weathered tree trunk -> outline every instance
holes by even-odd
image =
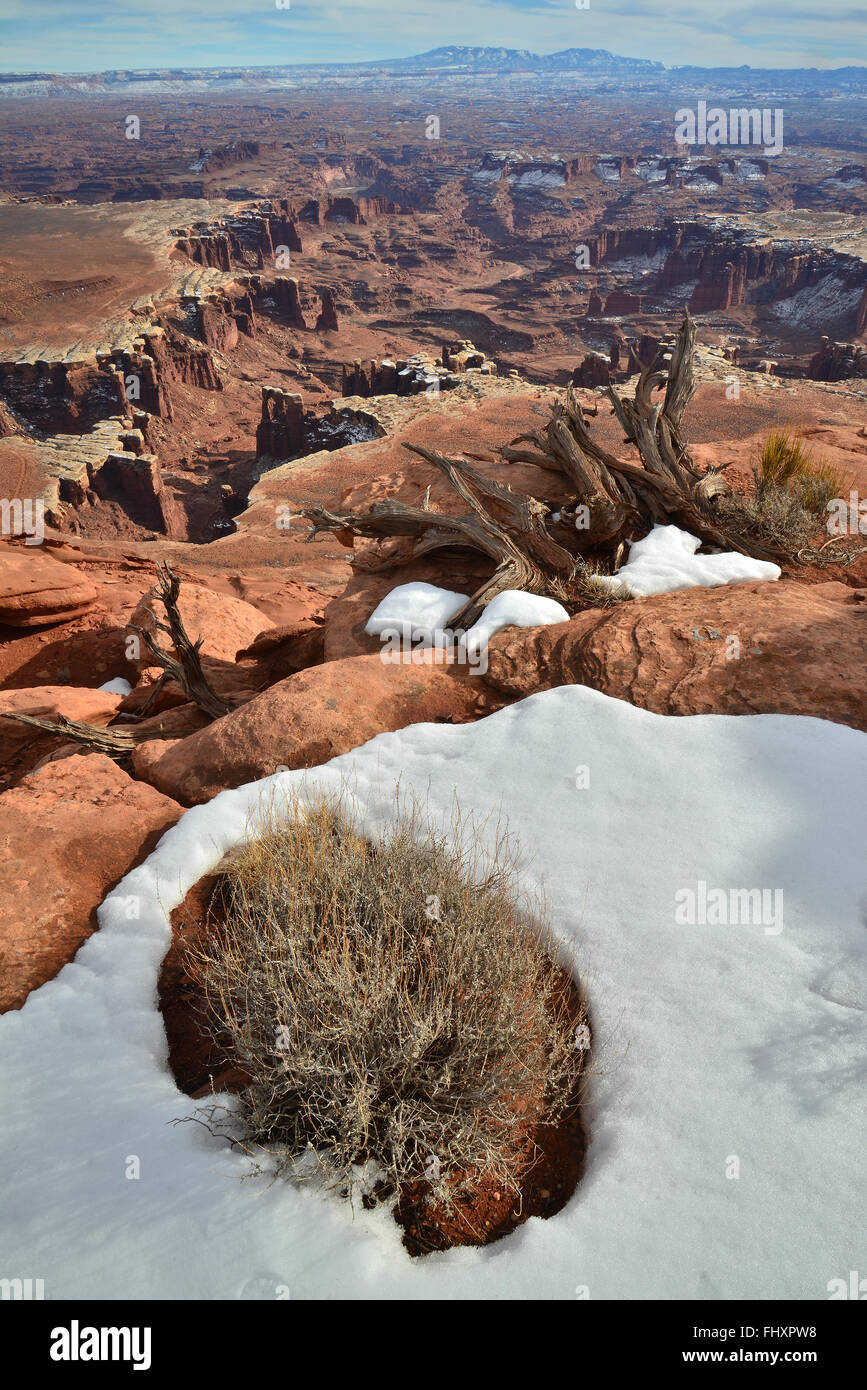
[[[616,458],[592,439],[587,417],[572,386],[553,408],[547,427],[518,437],[500,450],[506,462],[527,462],[565,477],[575,491],[556,524],[546,503],[486,477],[466,461],[447,458],[415,444],[403,445],[438,467],[472,511],[460,517],[431,512],[426,505],[414,508],[395,501],[374,504],[368,513],[335,513],[314,505],[304,513],[313,523],[310,540],[323,530],[374,539],[401,538],[412,543],[383,555],[383,567],[409,562],[439,549],[468,549],[487,556],[496,564],[493,575],[449,622],[452,627],[469,627],[498,592],[513,587],[580,601],[580,578],[589,557],[615,567],[627,541],[642,537],[656,524],[675,524],[697,535],[705,545],[747,553],[741,540],[716,516],[715,501],[728,491],[720,467],[699,473],[681,433],[682,415],[695,390],[693,367],[696,326],[687,311],[666,369],[659,357],[641,370],[632,401],[621,398],[611,387],[607,392],[626,440],[638,450],[643,466]],[[764,559],[781,559],[781,553],[760,542],[748,552]],[[579,529],[574,524],[579,507],[587,524]],[[665,386],[665,396],[654,404],[653,394]]]
[[[6,718],[52,734],[62,735],[72,741],[85,744],[93,751],[100,752],[117,759],[128,757],[138,743],[147,738],[160,737],[158,733],[148,731],[137,737],[134,729],[111,729],[93,725],[83,721],[71,720],[61,714],[53,719],[0,710],[0,718]]]

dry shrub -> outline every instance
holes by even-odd
[[[753,474],[754,490],[752,496],[744,497],[734,494],[722,499],[719,505],[721,515],[738,533],[748,547],[752,539],[770,541],[792,555],[810,560],[814,552],[806,547],[816,533],[818,518],[824,518],[828,501],[843,494],[844,478],[825,459],[816,459],[799,432],[779,426],[767,434]]]
[[[562,990],[562,976],[540,927],[528,925],[514,903],[514,852],[498,829],[493,860],[482,861],[476,836],[466,834],[457,811],[449,838],[422,826],[417,812],[397,809],[391,826],[378,841],[366,840],[353,829],[338,800],[295,801],[266,815],[254,836],[231,860],[205,949],[196,950],[188,966],[203,986],[210,1026],[252,1081],[240,1101],[246,1151],[269,1151],[276,1172],[299,1177],[323,1170],[345,1190],[369,1187],[374,1173],[381,1196],[398,1196],[403,1184],[427,1178],[432,1197],[448,1205],[484,1173],[516,1189],[516,1168],[529,1125],[561,1116],[573,1098],[583,1059]]]
[[[608,582],[610,575],[600,562],[581,559],[566,583],[556,578],[547,585],[546,594],[560,602],[573,614],[591,608],[610,608],[631,599],[631,595],[620,586],[611,587]],[[619,551],[615,563],[619,562],[621,556]]]
[[[781,427],[770,431],[765,441],[754,476],[756,497],[761,504],[767,495],[772,498],[783,490],[787,491],[811,517],[824,516],[827,503],[831,498],[842,494],[845,479],[824,459],[816,459],[809,447],[797,432]]]
[[[816,518],[805,508],[799,496],[787,487],[765,486],[760,489],[757,483],[755,494],[747,496],[732,493],[720,499],[718,506],[719,515],[749,551],[752,541],[770,542],[792,557],[808,545],[817,528]]]

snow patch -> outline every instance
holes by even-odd
[[[848,285],[836,275],[828,274],[814,285],[807,286],[788,297],[778,299],[770,308],[777,318],[797,326],[810,326],[824,329],[830,320],[854,313],[859,305],[862,292],[861,287]]]
[[[580,1285],[595,1299],[827,1299],[829,1280],[847,1275],[862,1260],[865,951],[862,829],[867,813],[867,735],[817,719],[775,715],[663,717],[580,686],[539,693],[473,725],[418,725],[386,735],[322,767],[277,774],[190,809],[101,905],[98,930],[57,977],[0,1020],[0,1212],[5,1276],[38,1274],[50,1299],[227,1299],[266,1297],[279,1284],[302,1299],[573,1299]],[[503,808],[522,847],[521,884],[530,895],[543,877],[554,926],[588,989],[595,1064],[587,1102],[589,1144],[585,1176],[564,1209],[549,1221],[534,1219],[495,1246],[410,1259],[388,1212],[356,1210],[310,1187],[239,1181],[249,1163],[196,1124],[172,1124],[201,1105],[179,1092],[168,1070],[166,1038],[155,998],[159,965],[170,943],[169,914],[195,882],[249,834],[249,819],[265,797],[341,788],[371,835],[390,822],[397,779],[448,835],[455,793],[479,826]],[[703,884],[784,891],[784,930],[773,936],[758,926],[677,923],[675,895]],[[139,1159],[139,1180],[127,1177],[130,1156]]]
[[[439,648],[447,645],[451,619],[468,600],[469,596],[422,582],[413,582],[395,588],[381,601],[367,622],[365,630],[369,635],[400,634],[404,641]],[[477,656],[492,635],[507,626],[530,627],[568,621],[569,615],[565,608],[554,600],[518,590],[507,590],[494,597],[477,622],[461,636],[459,646]]]
[[[704,555],[696,554],[701,540],[673,525],[657,525],[641,540],[632,543],[629,559],[614,576],[599,576],[611,592],[624,591],[635,598],[680,590],[692,587],[713,587],[736,582],[779,579],[782,571],[777,565],[733,552]]]
[[[101,691],[127,696],[132,692],[132,685],[124,678],[119,677],[111,679],[97,688]]]
[[[461,645],[473,656],[478,655],[495,633],[508,626],[527,628],[569,621],[569,613],[561,604],[552,599],[518,590],[506,590],[495,596],[485,609],[481,617],[461,640]]]
[[[404,641],[441,648],[446,644],[445,631],[449,626],[449,619],[455,615],[468,600],[469,596],[426,583],[417,581],[398,586],[387,594],[371,615],[365,627],[365,632],[374,636],[399,633]]]

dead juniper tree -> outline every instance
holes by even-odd
[[[682,417],[695,389],[693,365],[696,328],[687,311],[667,363],[661,351],[648,366],[633,357],[640,374],[631,401],[609,387],[607,392],[628,444],[636,448],[642,463],[619,460],[591,437],[590,420],[571,385],[553,409],[546,428],[521,435],[499,451],[506,462],[526,462],[566,478],[573,494],[557,513],[547,503],[487,477],[467,461],[443,456],[414,443],[403,446],[439,468],[470,510],[461,516],[432,512],[426,503],[413,507],[394,500],[377,502],[366,513],[338,513],[311,504],[304,513],[312,523],[311,540],[320,532],[335,532],[341,540],[357,536],[379,541],[394,539],[399,543],[383,554],[381,568],[410,562],[437,551],[472,551],[493,562],[493,574],[449,622],[453,628],[469,628],[497,593],[514,588],[550,595],[576,607],[585,605],[590,565],[613,572],[625,553],[625,541],[641,538],[656,524],[675,524],[699,537],[704,545],[751,554],[763,559],[780,559],[780,551],[760,539],[746,550],[735,525],[719,511],[719,500],[730,493],[719,466],[700,473],[683,436]]]
[[[130,623],[131,630],[139,635],[157,666],[163,670],[148,700],[138,712],[139,719],[144,717],[167,680],[177,681],[189,699],[212,721],[236,708],[234,702],[219,696],[205,676],[199,654],[202,638],[193,643],[186,631],[179,609],[180,578],[164,563],[157,566],[156,597],[162,605],[167,619],[164,623],[151,608],[154,631]],[[174,736],[170,730],[164,734],[150,726],[140,731],[133,724],[125,728],[106,728],[60,715],[53,719],[27,715],[0,709],[0,718],[8,718],[42,731],[60,735],[123,762],[128,760],[137,745],[146,740]],[[166,634],[171,640],[175,655],[160,646],[155,635],[159,632]]]

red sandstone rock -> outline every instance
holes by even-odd
[[[605,303],[605,316],[615,315],[620,316],[641,312],[641,296],[633,294],[623,290],[615,289],[608,294]]]
[[[857,600],[864,592],[833,582],[805,585],[783,579],[776,584],[744,583],[711,590],[697,589],[629,601],[608,611],[590,610],[568,622],[525,632],[513,630],[492,638],[486,682],[501,693],[514,698],[563,684],[584,684],[654,712],[673,715],[779,713],[815,716],[867,729],[867,603]]]
[[[335,303],[332,291],[326,287],[321,292],[321,310],[317,318],[315,326],[317,332],[337,331],[339,327]]]
[[[160,757],[151,743],[136,753],[136,772],[156,787],[188,805],[207,801],[221,790],[275,773],[279,767],[298,768],[318,765],[365,742],[382,732],[396,730],[421,721],[465,722],[478,714],[480,701],[487,710],[497,705],[478,677],[467,674],[468,669],[429,664],[390,665],[373,655],[325,663],[286,678],[223,718],[169,748]]]
[[[262,387],[261,419],[256,434],[256,446],[257,458],[290,459],[297,457],[302,452],[304,413],[302,396],[276,387]]]
[[[20,1008],[31,991],[55,976],[96,928],[96,908],[121,877],[152,850],[162,833],[179,818],[182,808],[150,787],[134,781],[106,756],[73,756],[50,764],[28,777],[21,785],[0,795],[0,854],[5,891],[0,902],[0,1011]]]
[[[259,633],[274,626],[271,620],[257,609],[239,599],[184,581],[181,585],[178,606],[188,636],[193,642],[202,637],[201,655],[234,664],[237,651],[249,645]],[[148,631],[154,631],[152,609],[164,621],[162,606],[151,591],[142,597],[129,622]],[[154,663],[143,642],[138,668],[143,671]],[[168,640],[164,634],[159,634],[159,644],[163,647]]]
[[[322,617],[310,617],[261,633],[251,645],[237,654],[238,663],[250,667],[260,676],[262,685],[269,685],[323,661],[325,654],[325,626]]]
[[[69,565],[59,563],[34,547],[2,547],[0,554],[0,623],[23,628],[49,624],[86,612],[98,598],[98,591],[91,582]]]
[[[91,688],[47,685],[40,687],[0,691],[0,711],[50,718],[62,715],[71,720],[82,721],[102,726],[107,725],[116,714],[123,696]],[[39,736],[38,730],[12,720],[0,719],[0,764],[4,763],[14,748]]]

